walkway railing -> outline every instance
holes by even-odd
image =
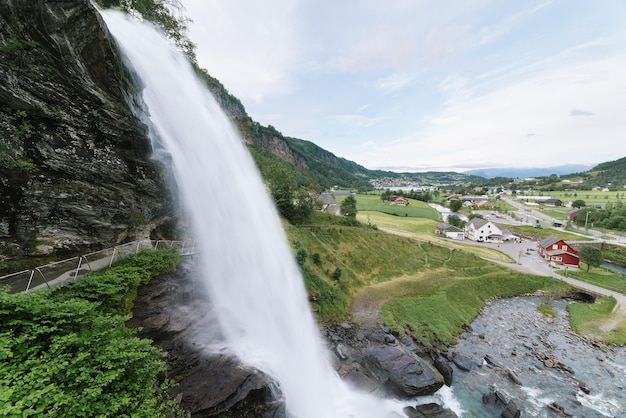
[[[194,253],[194,245],[192,241],[144,240],[139,240],[99,251],[60,261],[55,262],[29,270],[25,270],[0,277],[0,287],[9,286],[11,293],[27,292],[31,290],[65,285],[77,281],[87,273],[109,267],[115,262],[146,249],[178,248],[182,255],[190,255]]]

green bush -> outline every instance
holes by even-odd
[[[110,417],[117,416],[150,417],[163,416],[170,407],[155,390],[159,375],[164,369],[160,351],[153,347],[150,340],[136,338],[136,330],[125,327],[129,304],[139,285],[148,281],[152,276],[170,271],[179,260],[175,250],[145,252],[125,260],[111,269],[91,274],[75,284],[55,290],[44,290],[27,293],[9,294],[7,289],[0,290],[0,416]]]
[[[301,266],[305,264],[307,257],[308,259],[308,253],[306,249],[304,248],[299,248],[297,252],[296,257],[297,263]]]

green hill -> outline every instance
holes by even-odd
[[[599,164],[586,173],[588,177],[587,183],[595,183],[595,186],[613,186],[613,188],[623,189],[626,185],[626,156],[620,159]]]
[[[488,262],[471,253],[426,242],[394,235],[366,226],[357,227],[340,225],[341,218],[316,211],[310,227],[287,227],[287,234],[305,279],[305,283],[311,304],[321,322],[349,319],[357,306],[375,306],[374,321],[379,320],[400,331],[411,330],[424,342],[440,341],[446,344],[454,342],[455,337],[478,313],[487,299],[531,292],[544,288],[558,287],[563,285],[553,279],[519,273],[497,264]]]

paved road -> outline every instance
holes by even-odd
[[[537,219],[544,227],[553,225],[555,221],[564,222],[548,216],[540,210],[537,210],[527,206],[513,199],[503,198],[502,200],[518,209],[516,216],[517,216],[518,220],[513,220],[509,218],[510,223],[520,225],[519,219],[526,220],[521,224],[534,225]],[[573,228],[577,228],[580,232],[568,230],[568,233],[578,234],[586,236],[591,236],[602,240],[607,243],[622,245],[626,244],[626,238],[620,235],[614,235],[610,238],[606,238],[610,236],[610,235],[603,231],[591,229],[587,229],[579,228],[572,224]]]

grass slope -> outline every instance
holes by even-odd
[[[382,319],[389,325],[400,330],[410,327],[425,343],[437,341],[452,345],[455,336],[476,317],[486,300],[494,298],[534,292],[540,289],[563,288],[563,284],[553,279],[517,273],[503,266],[487,262],[474,254],[436,244],[430,241],[421,241],[387,233],[368,227],[352,227],[335,224],[324,225],[324,214],[316,214],[315,226],[305,228],[287,227],[288,237],[298,257],[312,304],[322,322],[344,320],[353,313],[357,316],[373,306],[374,320],[378,320],[377,312],[382,306]]]

